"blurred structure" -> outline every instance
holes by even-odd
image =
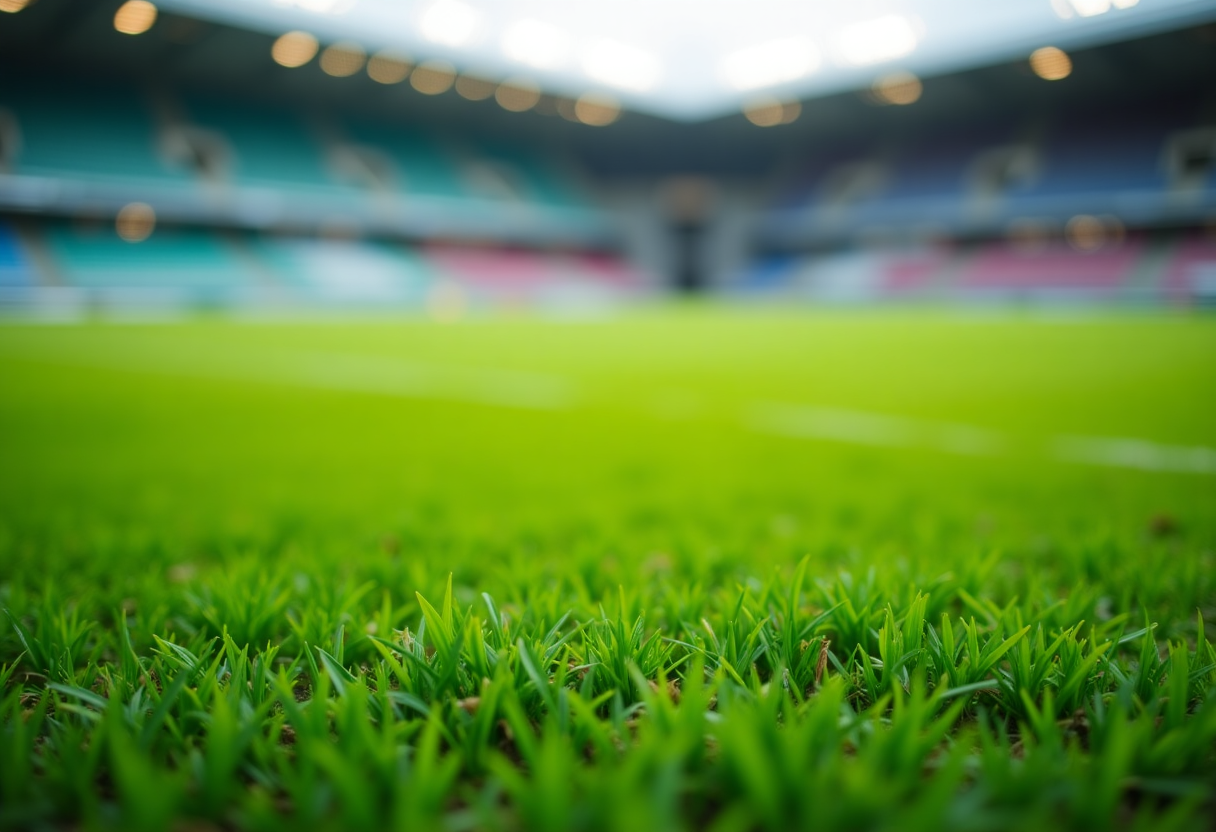
[[[1038,13],[989,52],[963,55],[930,14],[841,23],[831,49],[801,37],[793,10],[782,38],[743,50],[720,39],[720,73],[698,86],[652,51],[601,38],[579,54],[557,22],[499,19],[501,55],[462,36],[508,7],[450,1],[393,5],[417,18],[413,42],[353,37],[377,2],[191,3],[0,0],[0,280],[0,306],[9,310],[74,314],[98,309],[297,308],[419,309],[445,321],[481,308],[525,306],[591,312],[672,289],[710,290],[731,298],[857,303],[921,301],[1200,304],[1216,299],[1216,96],[1216,8],[1207,3],[1068,0],[1016,3]],[[690,67],[714,56],[693,52]]]

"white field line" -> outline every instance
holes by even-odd
[[[871,446],[925,448],[947,453],[971,455],[990,455],[1006,452],[1012,444],[1007,434],[973,426],[834,408],[763,402],[754,405],[747,413],[746,423],[758,432],[784,436]],[[1081,436],[1059,436],[1049,441],[1046,451],[1049,456],[1068,462],[1151,471],[1203,474],[1216,474],[1216,449],[1199,446],[1181,446],[1164,444],[1142,439]]]
[[[949,453],[969,455],[988,455],[1003,452],[1007,439],[1000,433],[979,427],[842,409],[761,402],[750,408],[747,421],[753,428],[765,433],[864,445],[894,447],[927,447]]]
[[[1056,439],[1054,449],[1058,458],[1078,462],[1115,467],[1134,468],[1144,470],[1207,474],[1216,473],[1216,449],[1199,446],[1183,446],[1165,445],[1134,438],[1112,438],[1077,436],[1063,436]]]

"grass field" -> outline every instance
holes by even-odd
[[[676,308],[578,324],[505,317],[444,326],[411,320],[0,327],[0,574],[0,827],[19,829],[785,830],[1212,829],[1216,794],[1216,319],[860,313],[836,315]]]

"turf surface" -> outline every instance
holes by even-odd
[[[582,324],[502,319],[441,326],[415,321],[0,327],[0,602],[8,612],[0,642],[0,825],[11,828],[468,829],[1208,829],[1216,806],[1216,655],[1208,636],[1216,624],[1216,324],[1211,319],[872,313],[828,316],[677,308]]]

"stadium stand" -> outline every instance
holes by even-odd
[[[1209,305],[1216,303],[1216,235],[1210,230],[1206,233],[1192,233],[1183,237],[1169,261],[1163,277],[1163,288],[1166,296],[1172,303],[1179,304],[1195,303]]]
[[[0,106],[10,110],[16,122],[19,140],[10,165],[17,173],[43,177],[118,180],[124,182],[182,182],[190,179],[189,171],[168,163],[157,146],[154,120],[141,96],[130,88],[81,84],[6,84],[0,94]]]
[[[411,251],[401,246],[353,240],[334,240],[303,238],[264,237],[252,244],[252,249],[278,282],[298,294],[323,302],[346,303],[420,303],[432,281],[431,267]]]
[[[15,230],[10,224],[0,220],[0,290],[27,287],[35,282],[35,274],[18,238]]]
[[[56,272],[67,285],[88,290],[97,298],[105,301],[220,302],[256,284],[256,280],[229,245],[218,235],[208,230],[163,228],[137,245],[122,239],[108,223],[96,222],[51,223],[46,228],[45,241]]]
[[[1128,281],[1143,251],[1142,242],[1134,237],[1117,244],[1106,245],[1092,251],[1078,251],[1063,242],[1053,241],[1032,249],[1009,242],[985,243],[964,265],[957,283],[958,289],[970,293],[1010,293],[1016,296],[1032,293],[1069,293],[1088,292],[1097,296],[1113,294]]]

